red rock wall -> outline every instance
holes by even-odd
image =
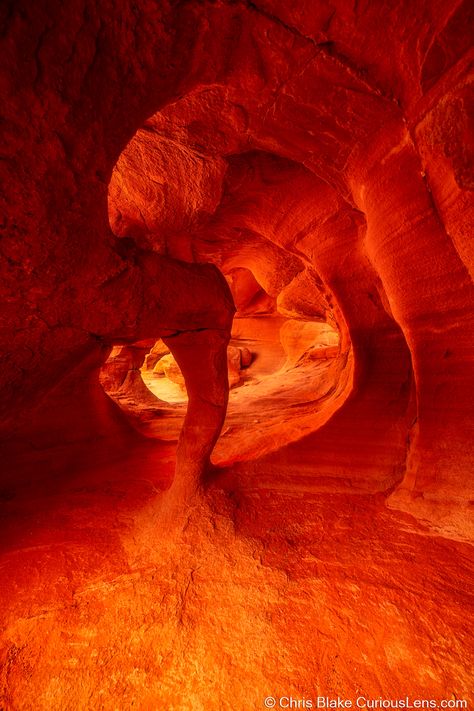
[[[282,3],[277,0],[250,4],[154,3],[63,2],[5,2],[2,11],[3,158],[0,169],[2,188],[2,367],[0,381],[4,436],[23,442],[48,428],[59,436],[80,421],[84,438],[98,408],[95,367],[112,343],[131,342],[197,326],[227,329],[232,309],[224,283],[200,278],[200,268],[176,266],[168,257],[197,262],[218,251],[228,268],[249,268],[270,296],[276,299],[292,283],[312,268],[319,279],[318,309],[329,300],[348,346],[349,335],[355,358],[354,390],[335,417],[291,455],[301,452],[314,463],[314,476],[344,474],[356,481],[377,480],[382,488],[404,481],[390,502],[437,522],[436,501],[444,502],[444,526],[465,536],[463,513],[472,495],[473,288],[472,283],[472,99],[470,3],[397,1],[382,3]],[[147,257],[117,240],[108,223],[107,192],[114,165],[132,137],[142,126],[161,137],[159,171],[170,188],[161,220],[149,230],[161,255]],[[67,392],[64,376],[74,372],[90,396],[72,404],[70,422],[51,399]],[[143,248],[142,218],[130,209],[137,201],[127,193],[133,235]],[[237,265],[231,231],[237,224],[247,249]],[[186,182],[199,154],[199,181]],[[121,220],[112,198],[112,228]],[[193,278],[204,285],[198,298]]]

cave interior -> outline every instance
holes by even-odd
[[[474,484],[474,198],[474,6],[467,0],[235,0],[71,0],[5,0],[0,10],[2,159],[1,180],[0,556],[1,574],[0,710],[240,711],[265,708],[326,708],[339,697],[360,708],[385,708],[380,700],[408,698],[439,704],[422,708],[468,708],[474,701]]]

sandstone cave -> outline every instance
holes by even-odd
[[[474,5],[466,0],[6,0],[1,4],[1,227],[0,510],[1,578],[0,711],[242,711],[267,708],[330,708],[339,699],[356,708],[469,708],[474,701],[474,484],[474,200]]]

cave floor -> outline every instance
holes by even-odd
[[[56,455],[49,474],[33,487],[19,486],[2,492],[1,584],[2,614],[0,707],[7,709],[117,709],[234,711],[263,708],[266,695],[312,700],[316,697],[371,698],[472,699],[474,659],[472,630],[474,562],[472,546],[431,535],[411,518],[385,508],[381,494],[320,491],[298,491],[280,483],[241,487],[214,482],[191,510],[184,531],[162,526],[161,504],[172,475],[173,447],[153,442],[147,443],[75,459],[66,476]]]

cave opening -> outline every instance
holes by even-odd
[[[318,224],[308,207],[320,181],[301,165],[283,157],[258,150],[235,152],[242,142],[242,126],[228,125],[226,112],[215,110],[203,123],[201,98],[210,95],[222,103],[221,91],[214,89],[187,96],[150,117],[127,145],[115,165],[109,187],[109,223],[118,240],[132,241],[141,248],[190,263],[213,263],[225,277],[236,308],[227,351],[227,372],[230,391],[223,431],[213,450],[213,464],[230,466],[233,462],[259,457],[320,428],[333,414],[350,394],[353,365],[353,354],[348,329],[332,292],[315,268],[308,247],[298,247],[300,233],[317,242]],[[185,379],[169,346],[160,339],[146,352],[145,343],[138,358],[137,344],[114,348],[102,369],[101,381],[107,394],[129,415],[134,426],[149,437],[177,441],[188,403]],[[290,187],[298,180],[304,189],[295,203]],[[218,146],[207,124],[211,122],[220,138]]]

